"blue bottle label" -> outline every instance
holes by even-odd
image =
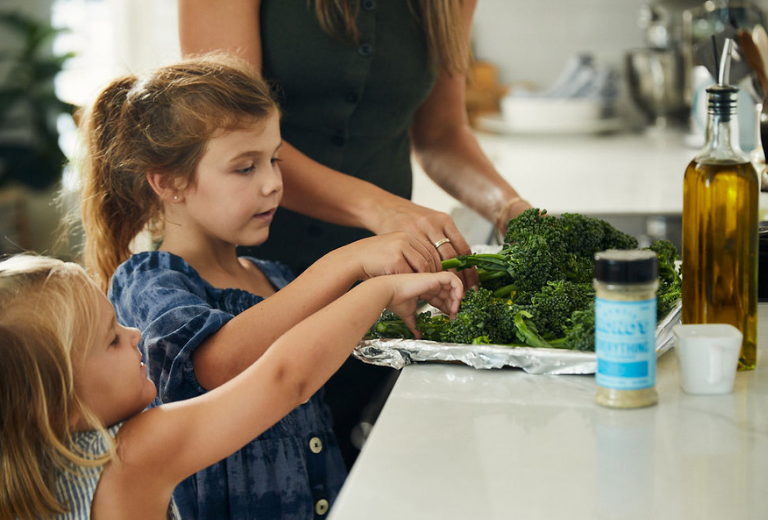
[[[596,298],[595,303],[596,335],[596,355],[597,359],[596,382],[602,387],[620,390],[638,390],[655,386],[656,356],[655,348],[656,316],[656,299],[637,301],[618,301]]]

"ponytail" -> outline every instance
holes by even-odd
[[[87,154],[84,170],[82,194],[82,207],[83,225],[86,236],[84,256],[85,264],[101,289],[106,293],[112,275],[118,266],[131,255],[130,246],[133,240],[160,211],[159,202],[145,179],[144,173],[137,162],[130,160],[133,145],[140,146],[132,136],[130,116],[127,109],[129,93],[138,79],[133,76],[126,76],[115,81],[100,94],[87,117],[85,130]]]

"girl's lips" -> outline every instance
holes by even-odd
[[[276,209],[276,207],[265,212],[254,214],[253,218],[264,220],[271,220],[275,213]]]

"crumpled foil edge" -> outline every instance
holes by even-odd
[[[361,341],[352,353],[355,357],[367,363],[399,369],[411,363],[424,362],[461,363],[477,369],[494,369],[506,367],[520,368],[531,374],[561,375],[572,374],[594,374],[596,370],[596,356],[594,352],[585,352],[562,349],[523,347],[513,347],[501,345],[473,345],[448,343],[411,339],[371,339]],[[658,358],[674,346],[673,327],[680,322],[682,305],[679,301],[666,317],[658,323],[656,334],[656,352]]]

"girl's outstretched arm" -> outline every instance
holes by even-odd
[[[302,320],[321,309],[347,292],[354,283],[379,275],[438,271],[442,269],[437,251],[433,246],[425,247],[420,241],[405,233],[400,232],[362,239],[326,254],[292,282],[272,296],[236,316],[198,347],[193,354],[195,377],[204,388],[212,389],[224,383],[243,371],[257,359],[283,334]]]
[[[100,485],[113,486],[109,497],[117,493],[122,503],[109,505],[139,514],[147,496],[160,490],[171,491],[176,483],[207,466],[230,455],[256,437],[314,394],[341,365],[366,331],[386,306],[414,326],[414,315],[419,298],[425,300],[454,318],[463,294],[463,283],[450,271],[431,274],[411,274],[380,277],[365,281],[326,307],[315,313],[281,336],[261,358],[234,379],[205,395],[151,409],[129,420],[119,432],[120,462],[106,467]]]

